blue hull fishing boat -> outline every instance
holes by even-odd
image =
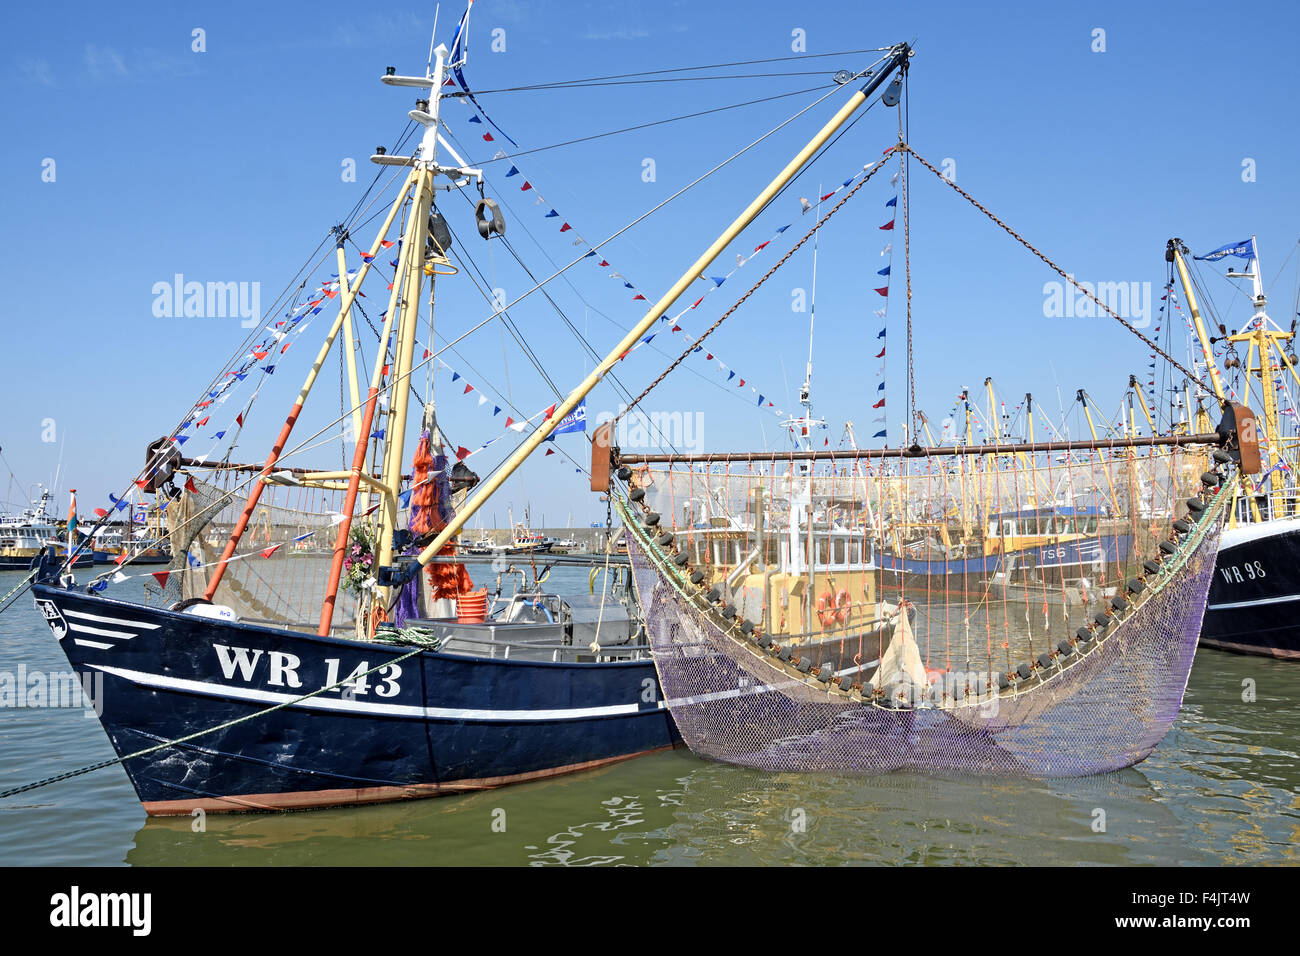
[[[450,232],[434,197],[483,182],[483,174],[456,156],[442,162],[439,108],[452,74],[461,79],[467,11],[451,49],[437,47],[424,76],[384,75],[386,85],[416,91],[414,155],[377,153],[372,159],[399,188],[370,246],[354,247],[349,231],[371,220],[357,218],[332,229],[333,252],[317,265],[338,270],[317,287],[280,302],[229,359],[177,425],[147,449],[145,466],[125,489],[156,497],[150,513],[167,522],[154,549],[130,549],[120,564],[80,586],[66,566],[47,558],[33,586],[37,605],[75,670],[103,686],[99,717],[145,809],[152,815],[281,810],[381,802],[475,790],[592,768],[674,746],[681,742],[661,695],[624,561],[608,552],[592,571],[592,595],[562,595],[544,589],[550,557],[528,555],[531,575],[503,600],[504,558],[493,599],[485,587],[475,590],[454,539],[464,522],[458,503],[479,481],[463,462],[470,452],[444,442],[432,398],[433,285],[457,274]],[[229,453],[236,435],[246,448],[270,375],[288,370],[299,334],[326,308],[327,331],[284,422],[272,421],[265,464],[232,464]],[[337,346],[344,409],[333,423],[332,467],[312,467],[313,436],[294,447],[290,436],[326,358]],[[360,289],[372,272],[391,290],[379,330],[365,313]],[[131,503],[126,493],[114,497],[79,550],[89,563],[94,536]],[[530,414],[509,406],[525,427],[531,418],[538,443],[564,415]],[[483,218],[484,199],[474,216],[485,239],[505,231],[499,213]],[[376,336],[364,344],[372,360],[368,391],[361,357],[362,315]],[[410,383],[420,370],[430,383],[422,392]],[[212,442],[209,453],[185,458],[202,441]],[[352,467],[338,471],[339,449]],[[419,434],[412,456],[407,432]],[[425,407],[408,418],[413,399]]]
[[[499,659],[304,634],[143,606],[40,583],[35,586],[36,602],[75,670],[103,682],[101,722],[120,756],[159,748],[123,764],[144,807],[152,815],[187,815],[194,811],[268,811],[383,802],[476,790],[593,768],[670,747],[679,739],[661,697],[650,658],[599,662]],[[339,677],[364,674],[340,686]]]

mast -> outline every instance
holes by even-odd
[[[894,46],[884,65],[839,110],[689,268],[628,333],[495,472],[467,500],[452,520],[419,555],[418,564],[426,565],[534,450],[547,438],[553,429],[604,377],[624,353],[634,345],[734,239],[747,227],[777,194],[830,138],[896,70],[904,70],[912,51],[907,43]]]
[[[1222,403],[1225,399],[1225,394],[1206,330],[1201,317],[1191,279],[1184,257],[1188,251],[1186,246],[1179,238],[1173,238],[1167,242],[1166,260],[1173,262],[1178,272],[1206,364],[1209,370],[1216,398]]]
[[[792,417],[781,423],[792,430],[797,426],[799,430],[795,435],[796,449],[803,451],[812,451],[812,428],[819,424],[825,425],[825,419],[816,420],[812,418],[811,379],[813,364],[813,355],[817,269],[820,231],[814,232],[812,280],[810,307],[809,344],[805,378],[800,390],[799,401],[804,413],[798,418]],[[804,474],[809,474],[812,466],[806,461],[800,462],[799,469]],[[819,198],[816,208],[816,215],[819,220],[821,202]],[[822,195],[822,186],[819,182],[818,195]]]

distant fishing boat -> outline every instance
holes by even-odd
[[[68,554],[66,537],[47,510],[53,495],[46,489],[32,505],[19,514],[0,518],[0,570],[29,570],[44,551],[52,550],[65,560]],[[93,563],[93,556],[88,552],[75,555],[75,568],[91,567]]]
[[[1235,502],[1220,544],[1219,556],[1209,595],[1201,638],[1202,645],[1235,652],[1300,661],[1300,442],[1292,386],[1300,386],[1295,351],[1296,320],[1285,330],[1269,318],[1255,235],[1246,242],[1229,245],[1196,258],[1217,262],[1229,256],[1246,260],[1245,271],[1228,273],[1229,279],[1249,281],[1252,316],[1238,332],[1219,325],[1220,341],[1227,344],[1222,360],[1245,375],[1244,400],[1257,408],[1261,457],[1257,479],[1245,473],[1234,486]],[[1226,401],[1221,369],[1201,313],[1186,259],[1189,252],[1182,240],[1170,239],[1165,257],[1177,270],[1216,399]],[[1239,345],[1248,351],[1244,363],[1235,350]]]

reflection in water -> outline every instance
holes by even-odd
[[[1197,865],[1227,863],[1294,863],[1300,835],[1300,781],[1294,743],[1300,720],[1290,689],[1300,677],[1294,665],[1209,652],[1201,654],[1178,727],[1146,762],[1125,771],[1079,779],[1031,780],[909,773],[878,776],[772,774],[699,760],[681,749],[584,774],[479,794],[387,806],[273,816],[206,818],[207,833],[193,833],[188,819],[150,820],[138,833],[127,863],[420,865],[425,864],[571,866],[629,865],[918,864]],[[1242,701],[1245,680],[1255,681],[1255,701]]]

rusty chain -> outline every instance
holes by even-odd
[[[723,314],[704,332],[697,338],[654,380],[612,420],[615,426],[627,413],[631,411],[703,342],[798,251],[805,242],[809,239],[885,165],[883,158],[873,166],[862,179],[777,262],[762,276]]]
[[[1098,306],[1162,357],[1210,395],[1215,394],[1213,389],[1112,309],[1068,274],[1059,266],[946,176],[905,142],[901,142],[894,148],[907,152],[1001,228],[1008,234],[1090,299]]]

